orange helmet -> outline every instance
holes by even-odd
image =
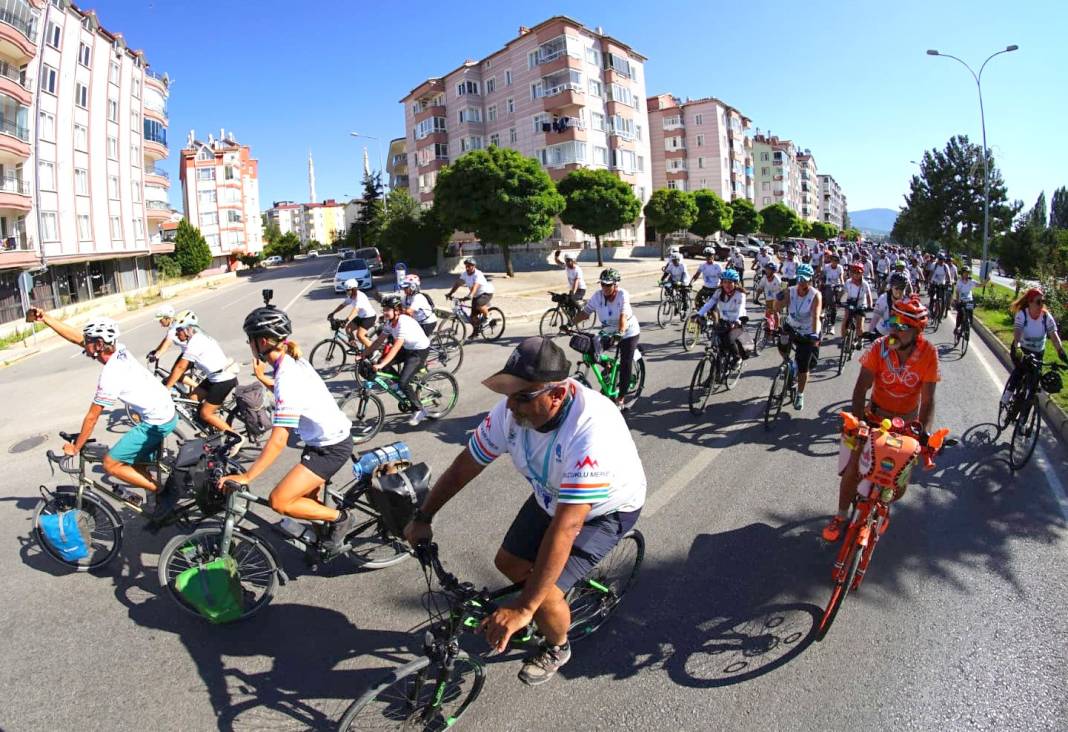
[[[858,262],[859,263],[853,263],[850,267],[850,271],[854,273],[862,273],[866,270],[863,264]]]
[[[894,304],[891,310],[891,316],[896,318],[899,322],[905,325],[922,330],[927,327],[928,319],[928,309],[923,304],[918,295],[912,295],[910,298],[904,299]]]

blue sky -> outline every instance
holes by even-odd
[[[1068,49],[1062,33],[1068,26],[1068,3],[1061,0],[939,0],[763,2],[641,2],[501,3],[492,16],[446,2],[300,4],[273,0],[101,0],[94,6],[105,28],[123,33],[132,48],[143,48],[154,69],[171,73],[170,130],[172,156],[164,166],[176,174],[176,152],[191,128],[201,137],[222,127],[234,131],[260,161],[261,202],[307,198],[306,159],[309,146],[315,157],[319,198],[358,195],[363,143],[377,168],[376,143],[349,138],[352,129],[387,141],[403,134],[403,112],[398,100],[419,82],[498,49],[522,25],[532,25],[554,14],[565,14],[622,39],[649,58],[645,75],[649,94],[671,92],[684,97],[716,96],[739,108],[759,127],[813,150],[820,171],[835,175],[848,197],[850,210],[899,206],[914,166],[908,163],[960,131],[980,140],[977,92],[968,71],[954,61],[925,56],[927,47],[955,54],[977,67],[988,54],[1014,42],[1021,50],[992,60],[983,77],[989,142],[1005,174],[1011,196],[1031,204],[1040,191],[1068,184],[1068,146],[1051,140],[1068,122]],[[180,189],[171,191],[172,203],[181,205]]]

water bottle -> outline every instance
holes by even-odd
[[[388,445],[363,453],[357,462],[353,463],[353,473],[357,481],[361,481],[371,476],[377,468],[389,462],[401,460],[410,461],[411,457],[410,448],[401,440]]]

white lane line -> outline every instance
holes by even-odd
[[[312,280],[285,305],[282,310],[287,311],[298,299],[304,295],[307,290],[321,281],[322,277],[329,270],[325,270],[317,276],[313,277]]]
[[[1045,478],[1050,491],[1065,521],[1068,521],[1068,494],[1041,444],[1036,447],[1034,456]],[[1004,387],[1003,380],[997,373],[987,358],[977,349],[973,349],[973,351],[996,388],[999,399]]]
[[[647,500],[641,513],[647,517],[653,515],[666,505],[692,482],[695,476],[699,474],[711,464],[724,448],[703,448],[697,454],[654,493]]]

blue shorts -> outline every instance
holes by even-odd
[[[565,593],[592,570],[597,563],[612,550],[623,536],[633,528],[640,514],[640,510],[629,512],[614,512],[591,519],[585,523],[574,541],[568,560],[555,584]],[[532,494],[522,507],[508,530],[502,543],[502,548],[511,554],[534,564],[544,536],[553,519],[538,504]]]
[[[178,423],[177,413],[170,421],[161,425],[151,425],[142,420],[126,433],[122,437],[108,452],[108,457],[115,461],[131,465],[155,462],[157,449],[168,435],[174,431]]]

